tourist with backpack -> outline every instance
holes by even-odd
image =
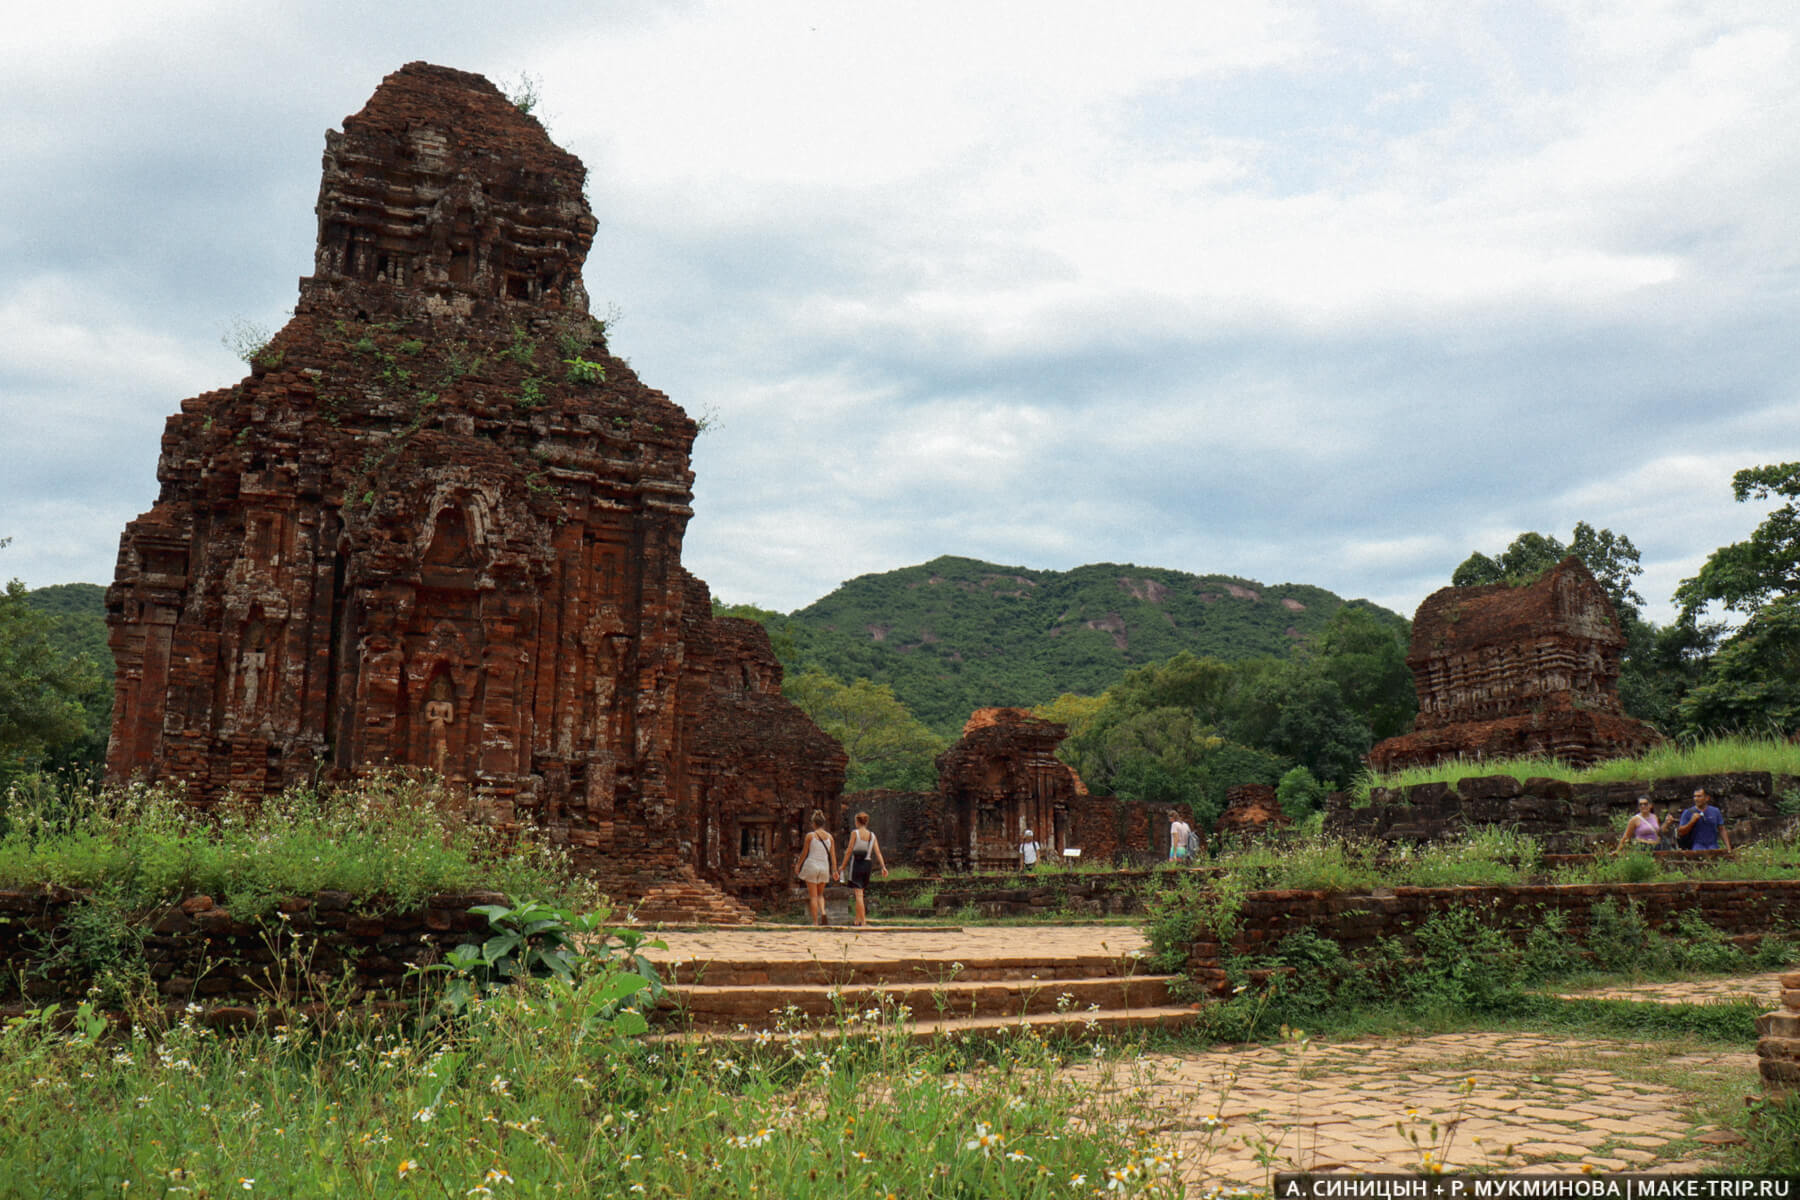
[[[1696,850],[1732,849],[1721,810],[1712,802],[1709,793],[1702,787],[1693,793],[1693,802],[1682,814],[1677,830],[1677,843],[1680,848]]]
[[[1168,817],[1170,821],[1169,854],[1169,862],[1186,863],[1194,857],[1197,835],[1177,810],[1169,810]]]

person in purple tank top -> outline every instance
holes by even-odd
[[[1661,829],[1648,796],[1640,796],[1637,800],[1637,810],[1629,819],[1619,842],[1618,849],[1623,850],[1629,844],[1641,849],[1654,850],[1661,836]]]

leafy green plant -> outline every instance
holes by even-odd
[[[267,326],[242,318],[235,318],[221,336],[221,343],[247,365],[273,369],[281,366],[285,356],[282,350],[270,348],[273,335]]]
[[[606,378],[604,363],[589,360],[578,356],[562,360],[567,368],[566,377],[569,382],[586,385],[596,385],[604,382]]]
[[[1702,973],[1721,974],[1743,971],[1748,963],[1745,954],[1729,941],[1722,932],[1708,924],[1698,911],[1689,909],[1677,916],[1672,933],[1666,938],[1667,956],[1677,969]]]
[[[45,976],[65,972],[90,981],[91,998],[106,1006],[120,1006],[149,983],[149,973],[144,954],[144,942],[150,930],[124,900],[124,890],[114,884],[103,884],[70,908],[49,943],[38,951],[26,968],[28,973]]]
[[[498,357],[529,366],[535,357],[536,345],[527,326],[523,324],[515,324],[511,327],[509,344],[498,352]]]
[[[1542,912],[1527,937],[1521,962],[1521,972],[1525,981],[1535,983],[1561,978],[1575,971],[1582,964],[1569,936],[1567,914],[1558,910],[1547,910]]]
[[[1403,974],[1404,988],[1421,1008],[1445,1007],[1454,1010],[1482,1011],[1493,1007],[1515,990],[1521,953],[1504,934],[1482,920],[1480,914],[1472,908],[1456,908],[1432,916],[1414,932],[1419,957],[1416,968]]]
[[[648,1025],[640,1011],[623,1012],[625,1005],[642,995],[652,1003],[664,990],[654,967],[638,953],[644,944],[641,932],[605,929],[611,911],[603,909],[581,913],[526,899],[514,905],[496,904],[474,906],[470,911],[486,918],[490,934],[480,942],[465,943],[447,954],[444,961],[419,968],[419,975],[445,974],[450,977],[439,999],[439,1011],[461,1016],[477,998],[489,995],[498,987],[526,979],[551,978],[563,987],[557,994],[565,1003],[582,1009],[583,1022],[607,1021],[615,1034],[628,1035],[644,1032]],[[608,948],[616,939],[621,949],[616,954]],[[589,981],[597,970],[604,977],[598,982]]]
[[[1634,900],[1622,904],[1612,897],[1606,897],[1593,905],[1586,947],[1597,963],[1610,970],[1642,969],[1660,964],[1666,960],[1661,941],[1654,935]]]
[[[1790,1090],[1784,1095],[1767,1096],[1748,1101],[1749,1119],[1744,1129],[1750,1141],[1746,1151],[1747,1169],[1758,1174],[1777,1174],[1790,1175],[1800,1173],[1800,1090]]]
[[[534,410],[543,404],[545,397],[543,381],[536,376],[527,376],[521,382],[515,405],[521,412]]]

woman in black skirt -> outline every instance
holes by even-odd
[[[845,868],[849,868],[848,881],[855,893],[855,908],[854,925],[866,926],[865,893],[873,865],[879,865],[884,879],[889,874],[876,837],[868,827],[869,815],[866,811],[855,815],[856,826],[847,840],[843,858],[838,867],[839,878],[844,878]]]

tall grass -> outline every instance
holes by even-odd
[[[1800,745],[1773,736],[1757,737],[1728,735],[1687,743],[1665,742],[1635,757],[1611,759],[1586,768],[1573,768],[1551,757],[1524,757],[1485,759],[1454,759],[1429,767],[1408,768],[1390,773],[1364,772],[1353,787],[1354,798],[1366,802],[1373,788],[1402,788],[1422,783],[1453,782],[1466,777],[1509,775],[1521,781],[1538,776],[1577,783],[1646,782],[1673,777],[1743,772],[1800,775]]]
[[[213,895],[240,917],[268,912],[281,897],[328,890],[348,892],[358,903],[410,908],[431,894],[480,888],[580,903],[588,899],[572,881],[566,855],[528,830],[505,836],[471,817],[466,804],[437,785],[398,774],[371,779],[340,790],[293,789],[260,802],[224,805],[209,814],[196,811],[174,790],[141,787],[8,793],[0,809],[0,887],[23,888],[45,885],[106,889],[117,904],[143,907],[201,893]]]
[[[892,1026],[869,1038],[757,1044],[645,1043],[614,1036],[580,1037],[546,986],[508,988],[448,1032],[417,1037],[378,1027],[290,1027],[221,1039],[188,1021],[109,1042],[82,1028],[63,1035],[34,1017],[0,1031],[0,1095],[6,1099],[9,1136],[0,1140],[0,1175],[17,1194],[66,1196],[503,1197],[511,1196],[1040,1197],[1100,1194],[1111,1172],[1126,1176],[1134,1195],[1176,1197],[1182,1188],[1161,1118],[1126,1087],[1084,1087],[1065,1075],[1055,1049],[1029,1036],[975,1051],[943,1043],[919,1048]]]

